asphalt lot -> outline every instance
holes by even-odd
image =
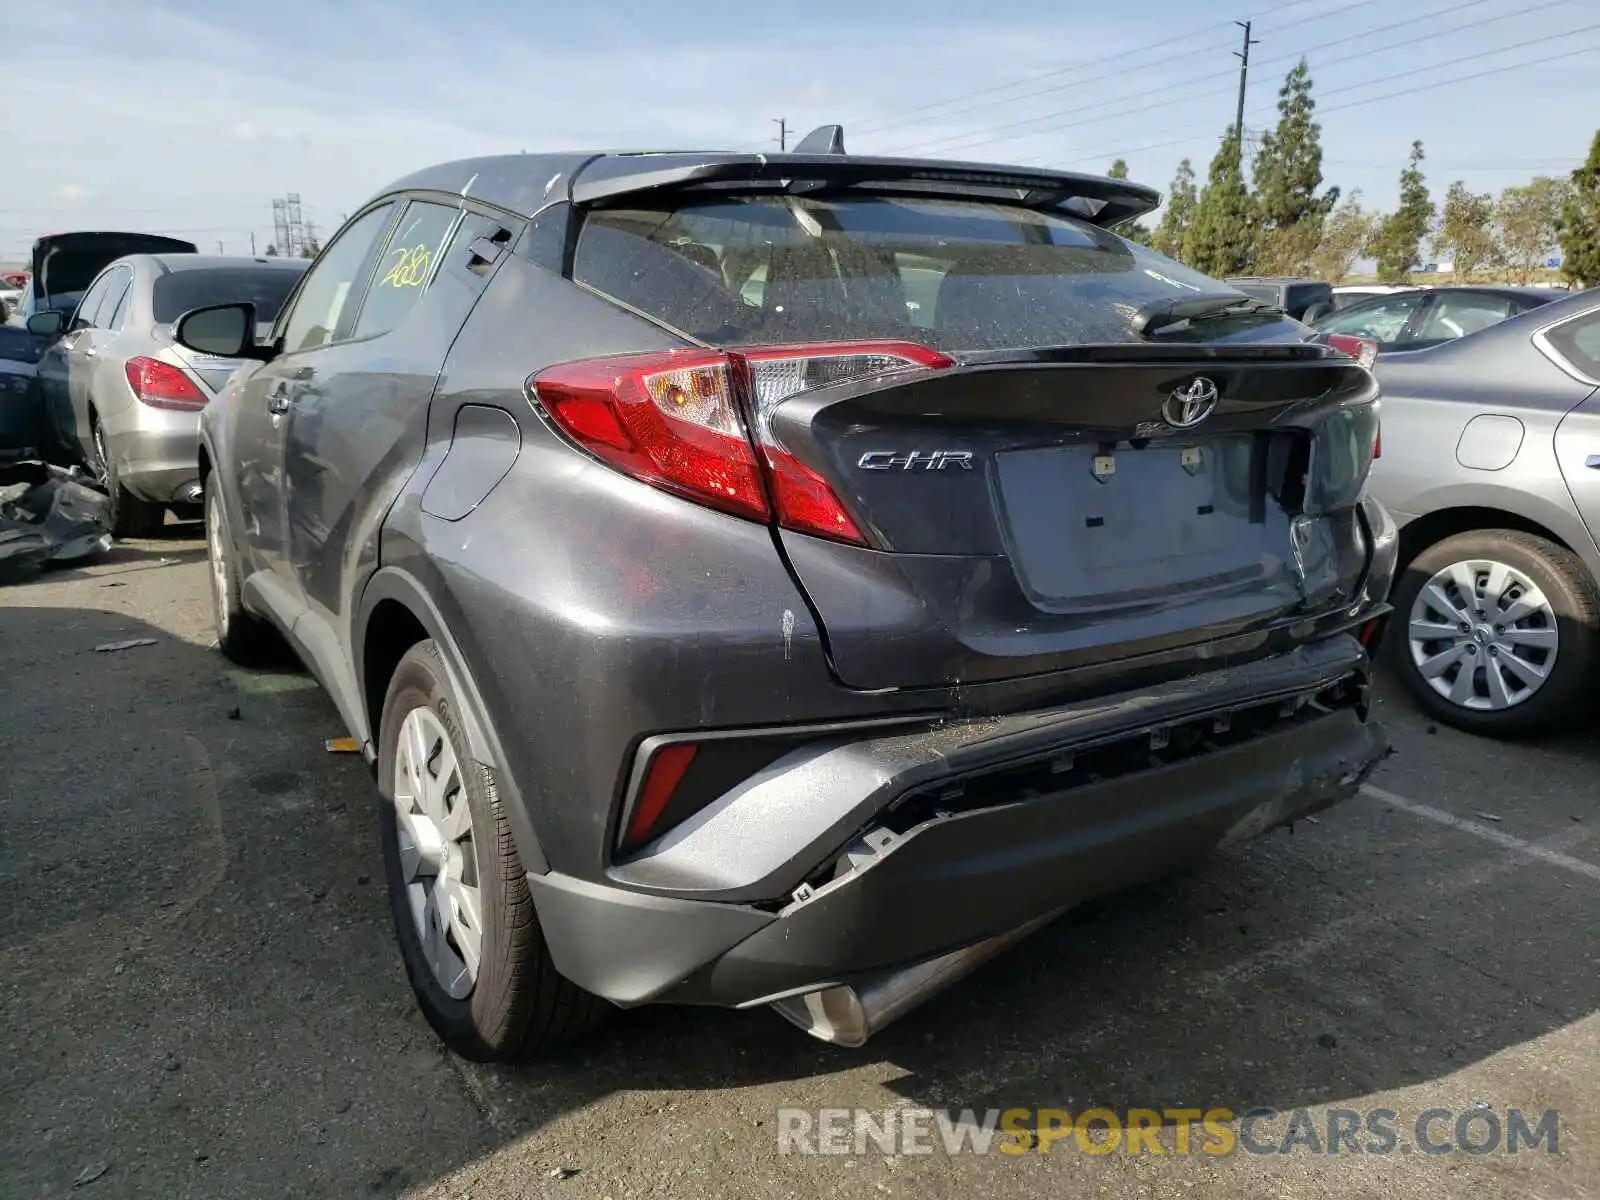
[[[324,740],[342,734],[332,707],[303,674],[233,672],[211,645],[203,547],[194,528],[168,528],[168,538],[119,546],[105,561],[0,588],[0,882],[10,900],[0,945],[0,1196],[217,1197],[691,1197],[960,1196],[1599,1197],[1600,1181],[1600,727],[1540,746],[1507,747],[1429,728],[1396,697],[1379,702],[1398,749],[1367,794],[1294,829],[1223,853],[1200,871],[1099,904],[1059,921],[854,1052],[817,1044],[770,1014],[657,1009],[626,1013],[588,1045],[556,1061],[515,1070],[480,1069],[446,1057],[412,1007],[379,885],[373,786],[358,756],[326,753]],[[780,1155],[777,1109],[963,1107],[1308,1109],[1320,1129],[1330,1108],[1396,1110],[1402,1141],[1421,1111],[1559,1113],[1559,1152],[1178,1155],[1171,1123],[1159,1135],[1169,1153],[1087,1155],[1065,1140],[1048,1155]],[[101,643],[148,637],[157,644],[98,654]],[[1288,1118],[1261,1127],[1258,1143],[1281,1140]]]

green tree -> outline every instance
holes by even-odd
[[[1373,237],[1380,219],[1378,214],[1366,212],[1361,205],[1361,193],[1358,189],[1351,192],[1323,223],[1318,244],[1311,261],[1311,269],[1316,277],[1333,285],[1342,282],[1349,273],[1355,261]]]
[[[1320,126],[1313,118],[1315,102],[1311,94],[1312,81],[1304,58],[1285,77],[1277,104],[1280,117],[1275,129],[1263,135],[1253,165],[1256,204],[1260,222],[1262,267],[1277,273],[1301,273],[1307,270],[1319,244],[1322,222],[1338,202],[1338,188],[1319,194],[1323,179]]]
[[[1125,239],[1144,246],[1151,246],[1153,235],[1151,230],[1136,219],[1132,219],[1116,225],[1112,230]],[[1129,178],[1129,169],[1125,160],[1118,157],[1107,171],[1107,178],[1125,180]]]
[[[1184,260],[1199,271],[1217,277],[1246,273],[1251,264],[1256,238],[1256,210],[1243,176],[1239,138],[1230,125],[1210,166],[1207,184],[1200,194],[1184,248]]]
[[[1572,173],[1567,197],[1563,205],[1559,233],[1559,243],[1563,252],[1563,272],[1582,287],[1600,286],[1600,131],[1596,131],[1585,164]]]
[[[1525,186],[1504,188],[1494,211],[1499,233],[1499,242],[1514,282],[1525,285],[1558,244],[1564,203],[1571,188],[1567,181],[1549,177],[1538,177]]]
[[[1479,272],[1500,265],[1501,248],[1496,229],[1496,204],[1490,195],[1472,193],[1461,180],[1451,183],[1443,205],[1441,225],[1433,240],[1435,255],[1452,258],[1455,278],[1463,283]]]
[[[1381,222],[1366,250],[1377,260],[1378,278],[1387,283],[1403,283],[1418,264],[1421,244],[1431,225],[1436,209],[1427,189],[1421,167],[1425,155],[1421,141],[1414,140],[1406,168],[1400,174],[1399,207]]]
[[[1197,201],[1195,178],[1190,159],[1184,158],[1179,165],[1170,186],[1163,215],[1152,239],[1153,248],[1175,260],[1183,257],[1184,244],[1191,225]]]

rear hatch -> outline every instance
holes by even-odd
[[[84,291],[106,265],[128,254],[196,253],[197,248],[194,243],[158,235],[122,232],[76,232],[49,235],[38,239],[32,247],[31,284],[38,311],[47,296]]]
[[[936,686],[1013,677],[1177,647],[1336,609],[1354,598],[1366,563],[1356,504],[1370,464],[1377,419],[1373,377],[1349,358],[1307,341],[1305,328],[1219,284],[1068,213],[986,197],[856,188],[836,193],[671,196],[599,206],[587,215],[576,251],[574,277],[702,344],[728,351],[776,506],[775,539],[820,622],[840,681],[864,689]],[[1212,305],[1205,316],[1172,320],[1172,304]]]

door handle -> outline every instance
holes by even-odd
[[[285,415],[289,410],[291,401],[289,390],[286,384],[280,383],[269,395],[267,402],[267,408],[269,413],[275,416]]]
[[[97,357],[98,351],[92,346],[85,348],[84,353],[85,358],[93,358]]]
[[[1600,469],[1600,454],[1594,454],[1588,456],[1585,462],[1586,467],[1594,469]]]

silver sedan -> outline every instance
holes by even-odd
[[[59,424],[75,434],[89,461],[101,469],[113,498],[114,532],[118,537],[151,535],[162,525],[168,507],[189,512],[201,499],[197,457],[199,412],[222,387],[239,362],[198,354],[174,343],[171,324],[187,310],[222,303],[253,303],[259,322],[270,323],[309,263],[304,259],[135,254],[108,264],[89,286],[70,318],[37,313],[28,326],[53,318],[63,324],[58,337],[40,359],[38,375],[45,402]]]
[[[1585,701],[1600,667],[1600,356],[1600,291],[1588,291],[1431,348],[1379,358],[1375,369],[1383,391],[1381,455],[1372,470],[1370,487],[1400,526],[1401,557],[1385,649],[1392,667],[1422,708],[1443,722],[1492,736],[1535,733],[1593,715]]]

